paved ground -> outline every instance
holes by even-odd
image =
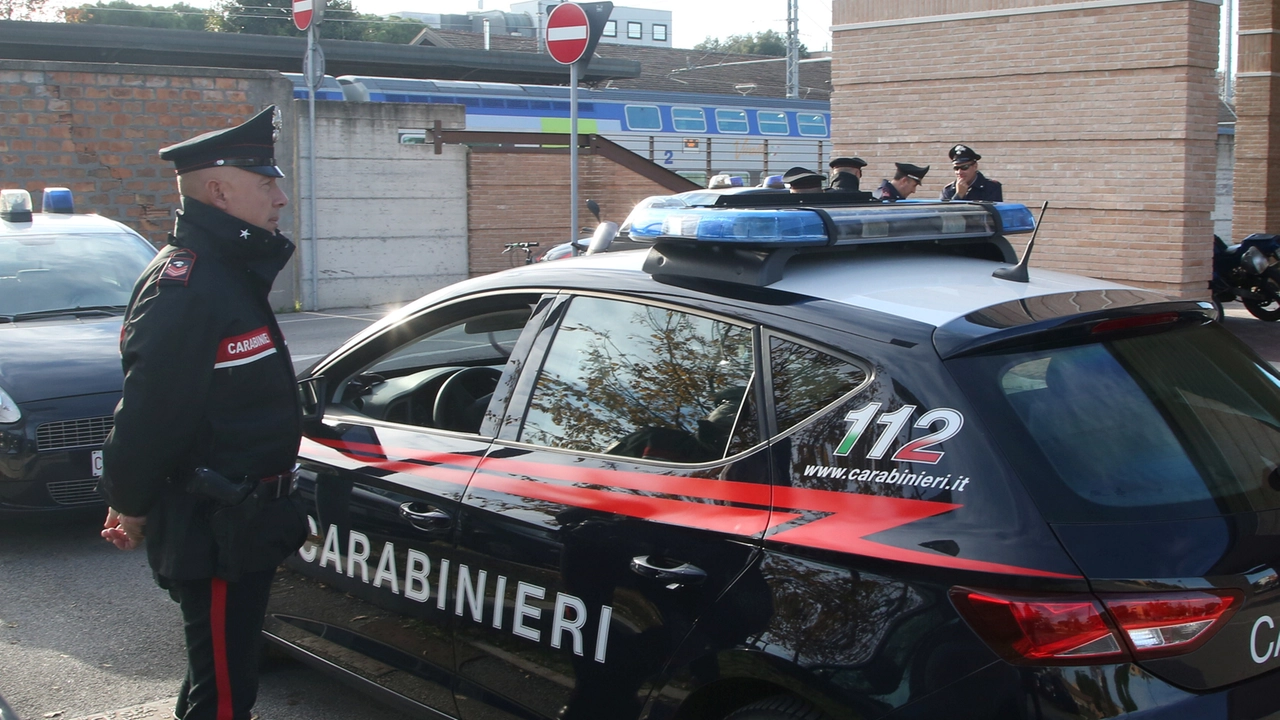
[[[1225,306],[1226,317],[1223,318],[1223,325],[1239,338],[1251,347],[1265,360],[1280,369],[1280,323],[1274,323],[1257,320],[1239,303],[1230,303]]]

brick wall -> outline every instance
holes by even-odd
[[[1005,199],[1035,206],[1050,202],[1032,265],[1142,285],[1183,297],[1205,297],[1210,268],[1215,161],[1218,5],[1192,0],[1164,2],[1060,3],[1053,0],[904,0],[892,3],[836,0],[833,11],[833,138],[838,154],[857,154],[868,160],[867,179],[891,177],[894,160],[933,166],[918,197],[935,197],[953,178],[945,151],[956,142],[969,143],[983,155],[982,172],[1005,185]]]
[[[290,83],[277,72],[239,70],[0,60],[0,187],[28,189],[38,205],[41,191],[48,186],[71,187],[80,211],[92,211],[127,224],[159,245],[172,226],[172,212],[180,206],[171,164],[159,161],[158,149],[203,132],[239,123],[270,103],[279,103],[286,112],[293,91]],[[282,158],[292,156],[291,133],[285,132],[277,152]],[[283,184],[292,197],[287,179]]]
[[[1233,233],[1237,240],[1252,232],[1280,232],[1280,161],[1280,112],[1280,53],[1277,54],[1275,24],[1280,4],[1277,0],[1253,0],[1239,5],[1238,72],[1235,85],[1236,114],[1236,177],[1248,179],[1234,188]]]
[[[523,262],[523,252],[503,253],[503,244],[511,242],[539,242],[536,255],[570,239],[570,183],[568,150],[550,150],[534,153],[473,152],[470,156],[468,180],[470,243],[470,272],[473,276],[506,269]],[[659,185],[598,155],[580,154],[579,199],[579,225],[594,229],[595,219],[586,208],[586,199],[594,199],[600,206],[602,219],[621,224],[634,205],[647,196],[672,194]]]

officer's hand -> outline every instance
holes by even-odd
[[[124,550],[132,550],[140,546],[143,541],[146,518],[142,517],[125,516],[117,512],[114,508],[110,508],[104,524],[104,530],[100,533],[102,537],[112,543],[118,548]]]
[[[956,197],[960,199],[964,198],[967,194],[971,187],[971,183],[967,182],[962,179],[957,179],[956,184]]]

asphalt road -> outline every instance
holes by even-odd
[[[81,518],[21,520],[0,524],[0,694],[24,720],[133,720],[169,718],[185,667],[179,608],[153,583],[144,552],[120,552],[97,536],[102,519],[98,510]],[[402,715],[299,664],[284,662],[265,668],[256,712],[267,720],[408,720]],[[299,371],[387,312],[388,307],[280,315],[280,323]]]
[[[119,552],[96,536],[101,520],[98,512],[79,520],[27,520],[0,525],[0,693],[24,720],[117,720],[168,719],[185,666],[178,608],[152,581],[143,552]],[[283,663],[265,668],[257,711],[266,720],[408,720],[405,716],[299,664]],[[301,370],[385,313],[389,307],[281,315],[280,321],[297,369]],[[1256,321],[1239,304],[1227,305],[1224,325],[1269,361],[1280,366],[1280,324]]]

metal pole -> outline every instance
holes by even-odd
[[[579,190],[578,163],[578,100],[579,62],[570,65],[570,95],[571,117],[570,129],[571,195],[571,211],[570,215],[571,227],[570,242],[577,241],[579,232],[578,219],[578,194]]]
[[[799,72],[798,68],[799,56],[798,0],[788,0],[787,35],[786,84],[787,99],[799,99]]]
[[[319,83],[308,78],[308,104],[309,114],[308,146],[309,160],[308,164],[309,214],[309,255],[311,274],[310,280],[311,288],[311,310],[319,310],[318,283],[318,248],[316,186],[316,132],[315,109],[315,89]],[[313,22],[308,29],[308,57],[314,63],[314,54],[316,43],[316,26]]]

